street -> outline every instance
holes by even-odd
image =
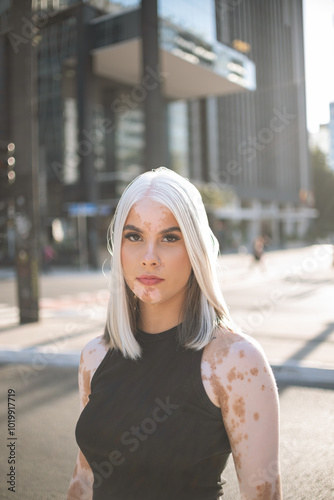
[[[332,248],[328,245],[318,245],[305,248],[267,253],[264,269],[253,266],[250,255],[228,255],[222,257],[222,289],[233,318],[245,331],[260,342],[271,364],[280,367],[296,366],[307,370],[310,379],[285,382],[279,380],[281,415],[281,458],[284,500],[328,500],[334,497],[332,441],[334,436],[334,313],[333,308],[334,286],[334,269],[332,265]],[[1,386],[1,440],[0,463],[4,478],[10,471],[8,461],[7,395],[9,390],[15,391],[15,442],[11,441],[16,460],[15,493],[8,491],[6,482],[2,479],[0,487],[0,497],[6,499],[34,500],[65,499],[77,452],[74,431],[79,412],[77,380],[77,361],[81,348],[91,338],[101,333],[104,323],[107,300],[107,278],[100,272],[55,272],[41,276],[41,322],[18,327],[18,313],[15,303],[15,283],[12,277],[3,278],[0,284],[1,321],[0,326],[0,351],[11,357],[11,363],[3,360],[0,366]],[[225,487],[224,500],[238,499],[237,483],[231,458],[224,476],[228,481]],[[330,373],[331,381],[325,384],[311,379],[318,369]],[[30,364],[14,362],[20,350],[26,355],[34,356]],[[60,356],[68,351],[75,353],[74,363],[66,364]],[[265,471],[258,471],[259,477],[265,477]]]

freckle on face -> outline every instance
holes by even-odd
[[[253,376],[257,376],[258,374],[258,368],[254,367],[256,368],[251,369],[250,371]]]
[[[255,421],[259,420],[259,415],[256,411],[253,416]]]

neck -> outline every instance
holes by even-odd
[[[139,312],[138,327],[143,331],[154,334],[155,333],[159,333],[170,329],[177,325],[182,321],[181,310],[182,303],[170,304],[168,308],[165,304],[148,304],[140,301]]]

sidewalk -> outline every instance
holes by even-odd
[[[18,325],[18,308],[8,308],[6,313],[0,314],[2,318],[0,325],[0,363],[29,364],[32,370],[40,371],[48,365],[67,366],[78,366],[82,347],[91,339],[103,333],[107,300],[106,290],[96,290],[89,292],[52,299],[42,298],[41,317],[40,322],[23,325]],[[277,337],[277,331],[265,338],[259,328],[260,342],[279,382],[317,386],[334,388],[334,356],[333,331],[328,332],[328,338],[323,335],[309,337],[301,335],[290,339]],[[239,289],[249,286],[251,291],[254,283],[271,288],[282,279],[282,271],[286,274],[287,266],[281,263],[288,255],[283,251],[268,253],[267,260],[268,271],[263,275],[259,273],[248,273],[246,281],[243,277],[249,266],[251,256],[227,255],[222,258],[225,291],[237,294]],[[312,350],[318,354],[312,359],[293,359],[291,352],[302,352],[308,349],[309,343],[312,343]],[[310,249],[289,251],[289,263],[298,257],[299,263],[302,255],[309,259]],[[48,275],[47,279],[52,281],[61,275],[56,272],[54,276]],[[79,276],[79,272],[70,271],[71,277]],[[328,348],[332,351],[333,355],[328,355]],[[326,356],[321,354],[320,349],[326,352]],[[321,268],[316,274],[320,277]],[[333,278],[329,285],[334,286]],[[331,321],[334,323],[334,313]]]

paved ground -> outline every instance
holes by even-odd
[[[334,361],[334,269],[332,265],[332,246],[319,245],[295,250],[267,253],[265,269],[250,267],[251,256],[231,255],[222,257],[222,288],[234,319],[261,343],[274,370],[280,386],[282,471],[285,500],[329,500],[334,497],[333,473],[334,463],[332,450],[334,423]],[[1,470],[8,474],[7,393],[8,389],[14,389],[16,409],[15,459],[17,460],[16,493],[8,492],[3,473],[0,483],[0,498],[26,500],[56,500],[65,499],[77,452],[74,436],[74,430],[78,413],[77,368],[81,349],[86,342],[103,331],[107,298],[107,279],[102,273],[90,272],[82,273],[57,271],[41,277],[41,322],[33,324],[18,326],[18,309],[15,304],[15,283],[11,273],[0,273],[0,362],[1,394],[0,413],[1,420],[0,462]],[[224,474],[228,479],[224,500],[234,500],[238,498],[232,461]]]
[[[0,498],[4,500],[62,500],[66,498],[66,492],[74,467],[77,451],[74,435],[74,430],[78,415],[77,372],[75,368],[57,367],[45,367],[36,372],[31,366],[10,364],[0,367],[1,387],[0,413],[1,417],[1,435],[0,466],[2,473],[0,484]],[[334,484],[333,480],[334,460],[332,449],[334,435],[334,391],[322,389],[290,386],[280,386],[281,417],[281,451],[282,477],[285,500],[329,500],[334,497]],[[4,473],[9,473],[7,440],[7,389],[14,389],[16,394],[16,438],[15,444],[16,462],[16,493],[9,492],[4,481]],[[224,500],[234,500],[238,499],[237,486],[232,460],[223,476],[228,480]]]

